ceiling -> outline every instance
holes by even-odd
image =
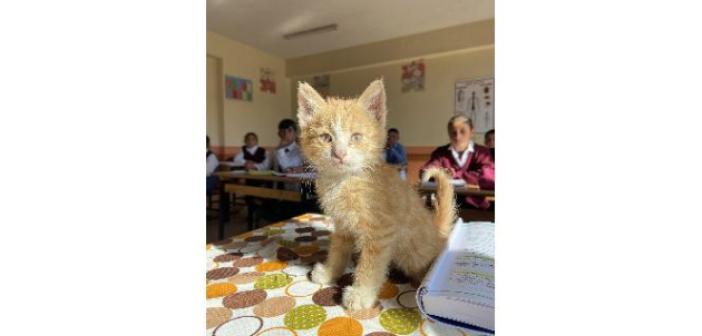
[[[494,0],[443,0],[439,1],[419,0],[244,0],[207,0],[207,29],[233,39],[284,58],[290,58],[312,54],[410,35],[467,23],[494,18]],[[338,24],[338,30],[330,32],[306,36],[290,40],[283,39],[282,35],[334,23]]]

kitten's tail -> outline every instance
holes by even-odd
[[[441,236],[448,237],[456,217],[456,210],[454,192],[449,175],[444,170],[440,168],[433,167],[426,170],[423,176],[423,182],[426,182],[433,177],[437,183],[436,204],[435,203],[434,225],[439,229]]]

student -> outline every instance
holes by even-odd
[[[208,195],[211,194],[217,182],[217,177],[213,175],[214,172],[219,165],[219,162],[216,156],[210,149],[210,140],[209,136],[206,136],[206,147],[207,151],[206,158],[206,174],[207,178],[206,183],[206,191]]]
[[[485,146],[489,148],[494,163],[495,159],[495,131],[496,130],[492,129],[487,132],[486,132],[484,136],[484,140]]]
[[[270,161],[267,156],[266,150],[263,148],[258,146],[258,138],[256,134],[252,132],[250,132],[245,135],[244,140],[245,145],[242,147],[241,151],[236,156],[233,161],[233,166],[242,166],[248,170],[266,170],[270,169]]]
[[[278,127],[278,135],[280,139],[280,145],[275,149],[274,156],[274,170],[281,172],[292,173],[303,173],[305,170],[305,164],[301,149],[297,143],[298,137],[298,131],[297,124],[292,119],[284,119],[279,122]],[[276,201],[278,202],[265,202],[264,207],[264,216],[269,216],[268,220],[278,221],[283,219],[287,219],[306,212],[310,212],[315,207],[304,202]],[[302,192],[312,193],[308,186],[297,183],[283,183],[283,188],[287,190],[294,190]]]
[[[304,161],[302,153],[297,141],[298,128],[294,120],[288,119],[282,119],[278,125],[278,135],[280,139],[279,145],[275,151],[275,160],[274,164],[277,171],[289,173],[300,173],[304,172]]]
[[[470,118],[460,115],[450,118],[447,126],[450,143],[434,150],[429,161],[423,166],[422,171],[430,167],[442,167],[449,171],[454,179],[462,179],[468,184],[477,185],[482,189],[493,190],[495,181],[494,164],[488,148],[476,144],[471,140],[473,133],[473,125]],[[490,202],[481,197],[458,197],[458,205],[484,209],[490,208]]]
[[[396,128],[390,128],[387,133],[387,140],[385,148],[386,162],[390,164],[401,165],[407,165],[407,161],[406,152],[403,146],[399,142],[400,137],[399,132]]]
[[[266,170],[270,169],[270,161],[264,148],[258,146],[258,135],[252,132],[247,132],[244,137],[244,146],[242,146],[241,151],[233,158],[232,166],[239,167],[243,167],[248,170]],[[254,197],[245,195],[244,200],[247,206],[247,221],[249,224],[249,229],[253,231],[254,217],[254,213],[258,207]],[[245,185],[257,187],[267,185],[265,181],[246,180]]]

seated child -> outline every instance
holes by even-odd
[[[496,130],[492,129],[487,132],[486,132],[484,136],[484,140],[485,146],[489,148],[494,163],[495,159],[495,131]]]
[[[266,170],[270,169],[270,161],[264,148],[258,146],[258,138],[256,134],[252,132],[250,132],[245,135],[244,140],[245,144],[233,160],[233,166],[242,166],[249,170]]]
[[[482,189],[494,190],[495,177],[494,164],[489,149],[475,143],[471,140],[473,133],[473,125],[471,119],[461,115],[456,115],[450,119],[447,126],[450,140],[449,144],[439,147],[432,152],[430,160],[422,167],[422,171],[430,167],[441,167],[447,169],[455,179],[463,179],[467,184],[477,185]],[[490,202],[483,197],[459,197],[456,202],[462,206],[486,209],[490,207]]]
[[[390,128],[387,133],[387,140],[385,150],[386,158],[386,162],[390,164],[401,165],[407,165],[407,159],[406,152],[404,148],[399,142],[400,137],[399,132],[396,128]]]
[[[210,140],[209,136],[206,136],[206,148],[207,152],[206,157],[206,177],[207,175],[206,184],[206,192],[208,195],[212,193],[216,185],[217,181],[217,177],[213,175],[214,171],[216,170],[219,165],[219,162],[216,155],[210,150]]]
[[[301,173],[305,172],[305,161],[301,149],[298,144],[298,127],[295,121],[291,119],[283,119],[278,125],[278,135],[280,139],[280,144],[276,149],[274,155],[274,170],[287,173]],[[274,212],[269,206],[269,214],[273,215],[276,220],[286,219],[307,212],[311,212],[318,211],[315,201],[304,201],[301,203],[294,202],[280,201],[275,206]],[[292,190],[299,191],[303,194],[310,195],[314,193],[313,186],[307,183],[283,183],[283,188],[287,190]]]
[[[275,161],[274,159],[275,170],[288,173],[300,173],[304,172],[304,161],[301,150],[297,142],[298,130],[296,123],[290,119],[283,119],[278,126],[278,135],[280,139],[280,143],[275,152]]]

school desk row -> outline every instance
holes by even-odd
[[[224,235],[224,225],[229,222],[229,202],[232,194],[236,197],[244,197],[249,196],[257,198],[272,199],[293,202],[301,202],[309,200],[314,196],[301,190],[287,190],[278,188],[279,184],[309,184],[314,181],[314,175],[310,174],[266,175],[237,171],[224,171],[215,173],[220,178],[219,233],[220,240]],[[484,190],[472,185],[454,186],[454,190],[457,195],[486,197],[489,201],[494,202],[495,198],[494,190]],[[436,192],[436,186],[417,185],[417,192],[427,197]],[[254,229],[254,218],[250,210],[247,218],[249,231]],[[246,181],[253,181],[270,182],[254,186],[246,184]],[[486,218],[494,218],[494,212],[490,212]],[[474,215],[485,216],[479,212],[470,213]]]

